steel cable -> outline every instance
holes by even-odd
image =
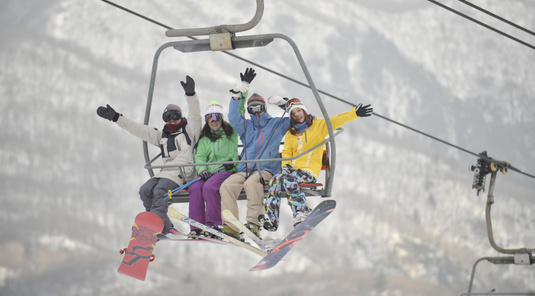
[[[477,157],[481,157],[488,161],[492,159],[466,149],[421,131],[377,113],[373,111],[373,115],[412,131],[459,150]],[[304,83],[254,62],[231,53],[226,51],[220,51],[223,53],[265,70],[275,75],[293,82],[304,87],[310,88],[310,86]],[[154,20],[114,3],[107,0],[100,0],[102,1],[153,23],[168,29],[174,29]],[[349,105],[354,106],[355,104],[340,98],[324,91],[318,89],[318,92],[322,94]],[[427,0],[455,13],[465,16],[461,13],[456,11],[433,0]],[[535,175],[528,174],[510,165],[510,169],[524,175],[535,179]],[[481,23],[478,21],[466,16],[467,18],[492,30],[508,36],[508,35],[489,26]],[[532,48],[535,49],[535,47],[518,40],[523,44]],[[198,39],[187,35],[187,38],[196,40]],[[509,36],[515,40],[516,38]]]

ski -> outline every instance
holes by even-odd
[[[232,224],[251,239],[256,245],[262,249],[264,248],[264,243],[262,239],[256,235],[248,228],[243,224],[228,210],[224,210],[222,213],[223,217],[225,218]]]
[[[268,269],[273,267],[302,239],[334,210],[336,203],[334,200],[325,200],[316,206],[309,216],[295,228],[283,239],[281,243],[274,248],[256,265],[249,271],[258,271]]]
[[[266,256],[267,254],[261,250],[248,244],[226,234],[211,227],[194,220],[183,214],[171,207],[169,207],[169,214],[173,217],[184,222],[193,226],[204,230],[221,238],[226,241],[242,247],[262,257]]]
[[[233,244],[219,239],[202,236],[193,236],[185,234],[179,233],[181,234],[168,234],[166,235],[162,234],[158,234],[157,237],[160,241],[176,241],[174,242],[183,241],[188,241],[205,242],[218,244],[236,246]]]

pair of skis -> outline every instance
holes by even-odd
[[[170,206],[168,213],[174,218],[182,221],[193,226],[203,230],[223,239],[224,240],[233,244],[244,248],[263,257],[267,254],[261,250],[250,245],[235,238],[213,228],[190,218]]]
[[[186,223],[208,232],[224,240],[233,244],[244,248],[264,258],[250,270],[251,271],[258,271],[268,269],[274,266],[302,239],[334,210],[336,203],[334,200],[326,200],[317,205],[306,219],[295,228],[282,240],[273,247],[269,247],[268,253],[265,251],[268,244],[267,239],[263,240],[257,236],[234,217],[230,211],[226,210],[222,213],[225,218],[253,241],[259,247],[255,247],[226,234],[211,227],[198,222],[184,215],[171,207],[169,209],[169,214],[173,217]]]
[[[221,240],[222,239],[212,238],[200,235],[194,235],[182,233],[177,233],[169,234],[165,235],[160,233],[161,234],[157,234],[157,236],[158,240],[163,241],[168,241],[181,242],[185,241],[202,242],[207,242],[217,244],[235,246],[237,246],[229,242]]]

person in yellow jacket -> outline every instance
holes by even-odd
[[[259,220],[265,229],[269,231],[276,231],[279,224],[279,211],[281,199],[281,193],[284,188],[288,197],[288,203],[292,210],[294,218],[294,228],[307,217],[311,210],[307,204],[305,194],[300,190],[299,183],[315,183],[321,170],[324,146],[321,146],[292,161],[282,161],[282,171],[272,177],[269,183],[269,192],[265,202],[265,215],[260,215]],[[291,119],[290,127],[285,136],[284,148],[282,152],[282,158],[288,158],[296,156],[322,142],[329,133],[325,119],[321,119],[309,114],[304,104],[296,98],[286,101],[286,109]],[[333,129],[337,129],[346,123],[357,118],[370,116],[373,111],[369,104],[364,107],[361,103],[349,111],[330,118]]]

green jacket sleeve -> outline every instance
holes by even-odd
[[[206,137],[202,137],[199,141],[198,143],[197,150],[195,156],[195,163],[204,163],[209,162],[209,158],[210,148],[209,144],[210,140]],[[199,173],[204,170],[208,169],[208,166],[196,166],[195,168],[197,172],[198,173]]]

